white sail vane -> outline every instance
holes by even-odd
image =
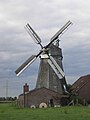
[[[15,72],[18,77],[29,65],[30,65],[35,61],[37,57],[35,56],[37,55],[33,55],[25,61]]]
[[[49,40],[52,41],[58,38],[58,36],[62,35],[64,31],[66,31],[71,24],[72,26],[72,22],[70,21],[68,21],[56,34]]]
[[[61,68],[60,67],[52,56],[50,56],[48,60],[48,62],[51,67],[59,78],[62,79],[65,75],[65,74]]]
[[[41,40],[39,36],[37,34],[29,24],[28,23],[25,27],[26,30],[30,36],[31,36],[35,43],[40,45],[41,47],[42,49],[43,47],[41,43]]]

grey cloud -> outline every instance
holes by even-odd
[[[81,76],[83,74],[89,74],[90,68],[89,69],[90,60],[89,62],[90,57],[90,53],[87,48],[87,44],[86,46],[81,44],[79,45],[74,47],[65,52],[64,54],[65,60],[64,58],[65,69],[68,74],[72,73],[73,75],[77,74],[75,75]]]
[[[24,1],[26,0],[15,0],[17,1],[9,0],[2,0],[4,1],[0,1],[0,52],[0,80],[2,84],[0,87],[6,85],[6,81],[7,79],[10,83],[11,92],[9,89],[9,95],[15,94],[17,95],[22,91],[22,87],[25,82],[30,83],[32,89],[35,85],[36,79],[37,78],[39,59],[28,68],[21,76],[17,78],[14,72],[18,66],[22,64],[30,55],[35,54],[40,51],[40,47],[34,43],[34,42],[29,36],[26,32],[24,28],[24,27],[28,21],[30,24],[35,30],[41,38],[44,45],[46,45],[54,34],[69,20],[73,21],[73,26],[61,36],[61,45],[63,52],[64,59],[63,62],[66,75],[68,81],[72,83],[74,81],[80,76],[86,74],[90,72],[89,64],[90,54],[90,37],[89,33],[90,29],[90,6],[89,8],[90,1],[88,0],[87,1],[77,0],[73,1],[71,0],[65,1],[67,0],[48,0],[50,1],[43,0],[39,0],[39,1],[35,0],[31,1],[31,0]],[[5,96],[5,90],[4,88],[4,92],[0,93],[0,96],[4,94]],[[14,87],[18,85],[18,88]],[[13,86],[15,89],[12,90]]]

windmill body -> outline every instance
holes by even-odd
[[[40,45],[41,49],[39,53],[37,55],[33,55],[22,64],[15,72],[17,75],[17,76],[21,74],[25,69],[37,59],[37,57],[40,57],[40,66],[39,68],[37,81],[36,86],[36,90],[37,88],[41,88],[43,87],[47,88],[51,90],[53,90],[61,94],[65,93],[66,91],[67,93],[66,87],[67,89],[67,86],[65,78],[65,74],[63,70],[62,61],[62,51],[60,47],[59,46],[59,39],[58,39],[63,33],[72,23],[73,22],[68,21],[55,35],[51,38],[49,44],[47,44],[47,45],[43,47],[42,43],[41,45],[41,40],[40,38],[28,23],[25,28],[26,28],[27,32],[28,32],[35,42],[36,44]]]
[[[66,88],[67,86],[66,82],[65,77],[61,79],[58,77],[52,68],[48,63],[48,59],[47,57],[45,58],[41,57],[43,58],[40,57],[40,63],[38,75],[36,86],[36,88],[38,88],[45,87],[60,93],[61,94],[63,94],[65,92],[64,88],[64,84]],[[61,68],[63,71],[62,58],[63,58],[62,56],[62,52],[61,48],[58,48],[60,47],[53,44],[51,44],[48,51],[49,51],[49,53],[55,60]]]

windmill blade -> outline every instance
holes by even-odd
[[[51,41],[54,40],[67,29],[72,23],[73,22],[69,21],[56,33],[51,39]]]
[[[28,23],[25,27],[26,30],[32,38],[36,44],[40,44],[41,48],[43,47],[41,43],[41,39],[40,38],[33,29]]]
[[[56,34],[50,39],[50,43],[46,46],[44,47],[47,48],[58,38],[59,34],[60,35],[73,23],[70,21],[68,21]]]
[[[60,79],[62,79],[65,75],[61,68],[60,67],[52,56],[49,56],[48,62],[49,64],[52,68],[56,74],[59,78]]]
[[[38,56],[34,55],[33,55],[25,61],[15,72],[18,77],[29,65],[30,65],[35,61]]]

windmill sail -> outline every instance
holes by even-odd
[[[59,34],[60,35],[73,23],[70,21],[68,21],[56,34],[50,39],[50,43],[46,46],[44,47],[47,48],[58,38]]]
[[[41,47],[43,47],[41,43],[41,39],[40,38],[33,29],[28,23],[25,28],[34,41],[36,44],[40,44]]]
[[[61,79],[66,75],[64,73],[60,67],[52,56],[50,56],[48,60],[49,65],[50,65],[56,74],[59,78],[60,79]]]
[[[73,22],[69,21],[56,33],[51,39],[52,42],[53,40],[57,39],[57,37],[65,31],[72,23]]]
[[[27,67],[35,61],[37,57],[41,55],[44,51],[42,50],[46,49],[45,50],[57,39],[59,35],[63,33],[72,23],[73,22],[68,21],[56,34],[52,37],[49,44],[44,47],[42,46],[40,37],[39,37],[33,29],[28,23],[25,28],[30,35],[33,39],[35,42],[36,43],[40,45],[42,49],[36,56],[34,55],[33,55],[20,66],[15,72],[17,75],[17,76],[21,74]],[[50,60],[48,60],[50,65],[51,65],[54,70],[54,72],[55,70],[57,74],[59,70],[59,73],[60,71],[62,78],[64,76],[63,72],[54,59],[50,56]],[[55,67],[56,66],[58,67]]]
[[[37,57],[34,55],[33,55],[23,63],[15,72],[18,77],[30,64],[31,64],[35,61]]]

